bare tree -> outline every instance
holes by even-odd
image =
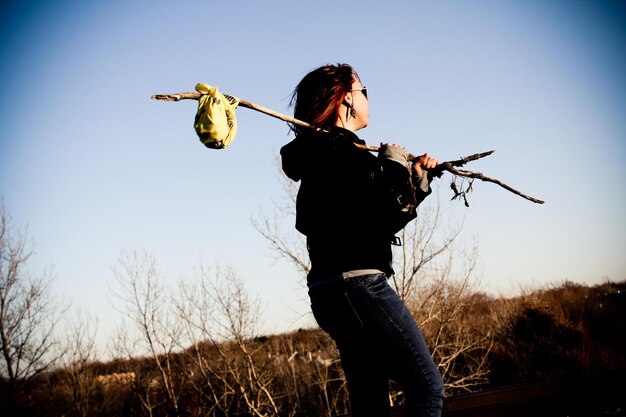
[[[147,253],[124,252],[114,271],[119,285],[115,296],[121,303],[120,309],[138,331],[135,338],[126,329],[118,334],[117,351],[126,353],[129,357],[146,353],[156,373],[137,369],[134,375],[134,390],[148,416],[163,411],[171,415],[229,415],[243,413],[259,417],[279,415],[279,407],[274,398],[271,385],[273,377],[270,358],[255,339],[259,316],[259,302],[249,296],[241,279],[229,268],[215,270],[201,266],[199,275],[192,281],[182,280],[177,288],[167,286],[157,270],[154,258]]]
[[[136,385],[143,405],[150,414],[154,407],[152,398],[155,390],[160,387],[165,394],[169,414],[179,415],[180,394],[185,383],[184,374],[178,371],[176,359],[176,350],[180,345],[181,325],[173,316],[171,310],[171,301],[153,256],[145,252],[124,251],[117,265],[113,269],[118,285],[115,295],[121,303],[120,309],[135,327],[138,332],[139,347],[143,350],[134,354],[147,353],[158,373],[158,384],[153,384],[151,378],[137,378]]]
[[[102,390],[102,386],[91,365],[97,360],[96,337],[98,324],[96,319],[78,309],[68,321],[65,327],[65,353],[62,359],[63,364],[62,376],[69,390],[71,409],[73,415],[84,417],[95,414],[101,405],[98,398]]]
[[[27,273],[26,266],[32,254],[24,233],[14,233],[11,226],[11,221],[3,202],[0,200],[0,337],[2,361],[0,368],[0,375],[7,378],[11,397],[15,394],[18,383],[26,381],[35,375],[47,370],[56,362],[59,356],[58,342],[54,335],[55,326],[62,310],[55,304],[51,292],[52,278],[47,274],[34,278]]]
[[[258,417],[280,415],[279,409],[272,386],[273,373],[271,367],[272,360],[254,339],[259,317],[259,302],[249,296],[242,281],[231,268],[213,270],[201,266],[199,275],[193,283],[181,282],[179,299],[177,303],[178,317],[186,326],[187,338],[194,343],[189,351],[194,366],[186,368],[194,374],[189,377],[197,392],[205,398],[207,416],[217,411],[227,415],[244,412]]]
[[[450,218],[444,222],[439,199],[434,204],[424,203],[418,209],[418,216],[416,220],[408,224],[399,234],[402,245],[394,251],[394,267],[395,273],[391,278],[393,285],[401,298],[406,301],[417,296],[417,292],[424,290],[424,285],[428,280],[437,279],[437,268],[433,265],[440,263],[439,259],[447,255],[447,259],[454,259],[451,254],[462,229],[462,223],[456,226]]]
[[[274,202],[274,209],[271,214],[259,213],[258,217],[253,217],[252,222],[253,226],[268,242],[271,248],[276,254],[276,259],[287,259],[301,273],[306,276],[310,270],[310,265],[304,237],[293,232],[293,220],[295,217],[295,205],[297,193],[297,188],[294,182],[285,176],[278,168],[280,181],[285,194],[283,200],[279,202]],[[284,224],[286,220],[290,220],[290,227],[286,228]]]
[[[481,314],[474,314],[485,300],[485,295],[478,292],[478,285],[475,273],[477,254],[476,248],[471,249],[468,254],[464,254],[451,244],[440,258],[432,261],[429,267],[415,283],[406,302],[431,348],[431,353],[446,383],[446,389],[451,393],[471,391],[486,382],[488,374],[488,355],[493,344],[493,333],[483,324],[487,317],[477,321]]]

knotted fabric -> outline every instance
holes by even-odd
[[[237,123],[235,115],[235,111],[239,103],[238,98],[220,93],[217,87],[213,87],[203,83],[198,83],[195,88],[201,95],[198,101],[198,108],[195,119],[194,126],[195,130],[201,141],[207,147],[215,149],[221,149],[229,146],[234,139],[237,131]]]

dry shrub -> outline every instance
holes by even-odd
[[[492,385],[497,386],[520,383],[544,381],[581,373],[626,366],[626,300],[624,296],[625,283],[608,283],[592,287],[566,282],[558,287],[534,291],[512,299],[495,301],[493,305],[497,326],[495,344],[490,357],[490,380]]]

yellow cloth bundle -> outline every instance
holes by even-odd
[[[203,83],[198,83],[195,88],[201,95],[198,101],[198,108],[195,119],[194,128],[202,143],[209,148],[220,149],[227,147],[234,140],[237,130],[237,123],[235,115],[235,111],[239,103],[239,99],[229,95],[225,95],[219,92],[217,87],[213,87]]]

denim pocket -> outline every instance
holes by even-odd
[[[371,274],[353,278],[353,279],[357,281],[359,285],[372,292],[378,292],[383,290],[387,285],[387,279],[386,275],[381,273]]]

